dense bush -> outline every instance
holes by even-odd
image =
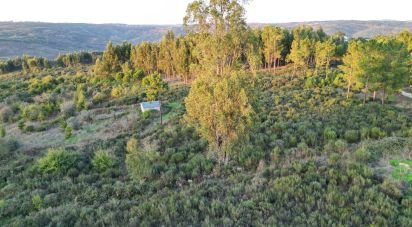
[[[21,113],[21,117],[27,120],[36,121],[43,121],[47,119],[51,114],[59,110],[55,103],[47,102],[49,103],[45,103],[39,104],[41,103],[34,104],[24,105],[20,108],[22,108]]]
[[[53,173],[66,175],[69,170],[81,168],[81,165],[83,165],[84,159],[78,152],[74,152],[65,150],[65,149],[60,148],[58,149],[49,149],[46,155],[37,161],[37,167],[41,173]]]
[[[346,132],[345,130],[344,138],[345,138],[347,142],[351,143],[355,143],[359,141],[359,132],[356,130],[347,130]]]
[[[348,100],[330,85],[331,81],[314,77],[312,86],[305,88],[305,80],[300,77],[257,75],[256,79],[260,90],[256,95],[256,124],[235,148],[237,154],[225,165],[219,165],[209,151],[208,142],[201,138],[194,128],[188,127],[183,118],[185,111],[183,100],[189,90],[187,86],[170,89],[165,93],[164,124],[160,125],[157,113],[147,116],[137,112],[139,102],[145,98],[139,83],[124,83],[135,79],[124,72],[121,82],[110,79],[95,80],[91,74],[79,73],[79,66],[14,77],[10,83],[3,83],[0,77],[0,100],[7,96],[5,102],[17,116],[3,124],[12,130],[0,142],[0,224],[7,226],[202,226],[411,226],[411,189],[408,183],[390,179],[389,169],[380,167],[395,156],[408,157],[412,148],[409,136],[412,125],[407,112],[391,105],[383,106],[368,102],[364,104],[354,96]],[[30,79],[40,79],[51,74],[55,80],[55,86],[44,90],[49,96],[23,92]],[[31,127],[34,131],[44,127],[52,130],[34,134],[25,133],[19,150],[18,143],[9,140],[10,135],[20,135],[10,123],[19,119],[17,126],[22,129]],[[108,97],[112,88],[121,88],[120,98]],[[66,148],[44,151],[55,144]],[[73,105],[83,110],[74,117]],[[72,97],[74,102],[67,109],[63,107]],[[38,117],[43,110],[47,121],[36,122],[44,117]],[[53,111],[47,111],[47,103],[53,103]],[[88,138],[94,132],[99,138]],[[68,140],[62,139],[66,130]],[[122,127],[118,135],[115,127]],[[57,128],[59,123],[65,131]]]
[[[115,163],[115,158],[111,152],[107,150],[100,150],[96,151],[92,160],[92,164],[95,169],[99,172],[103,172],[112,167]]]
[[[4,106],[0,105],[0,122],[6,123],[10,121],[12,119],[13,115],[14,114],[12,109],[8,106]]]
[[[65,101],[67,102],[63,102],[60,106],[60,112],[62,113],[64,117],[68,118],[69,117],[74,116],[76,109],[75,105],[73,101]]]
[[[158,156],[158,153],[154,151],[145,151],[140,149],[137,140],[132,138],[127,143],[126,151],[127,150],[126,158],[125,162],[127,167],[128,173],[130,177],[137,181],[141,181],[151,176],[154,167],[153,165],[156,160]]]

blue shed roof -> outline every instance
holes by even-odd
[[[144,109],[155,109],[160,108],[160,104],[161,105],[159,101],[153,101],[151,102],[142,102],[141,105]]]

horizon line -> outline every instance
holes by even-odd
[[[55,24],[80,24],[103,25],[115,25],[138,26],[183,26],[183,24],[148,24],[116,23],[117,22],[109,23],[105,23],[83,22],[61,22],[39,21],[23,21],[8,20],[6,21],[0,21],[0,23],[32,23]],[[358,19],[333,19],[331,20],[314,20],[300,21],[278,22],[247,22],[247,24],[269,24],[267,25],[274,24],[281,24],[300,23],[304,23],[327,22],[338,22],[342,21],[346,22],[350,21],[363,22],[405,22],[407,23],[412,22],[412,20],[404,20],[382,19],[372,19],[368,20]]]

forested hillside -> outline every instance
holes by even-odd
[[[108,42],[103,53],[75,52],[62,55],[52,60],[40,57],[24,56],[0,62],[0,225],[7,226],[412,226],[412,99],[401,95],[401,91],[410,91],[412,71],[412,32],[404,31],[391,35],[346,40],[342,33],[328,34],[321,29],[298,25],[291,30],[275,26],[252,28],[246,24],[243,1],[194,1],[188,5],[184,23],[187,32],[184,36],[169,31],[159,40],[140,44]],[[162,109],[142,112],[140,102],[160,101]]]
[[[25,22],[0,22],[0,58],[6,58],[18,56],[25,54],[46,57],[53,60],[58,54],[82,50],[87,51],[103,51],[107,42],[112,41],[115,43],[120,43],[126,41],[136,44],[145,41],[159,41],[164,34],[169,30],[173,30],[176,34],[181,34],[185,31],[182,26],[166,26],[156,25],[150,26],[134,25],[100,24],[65,24]],[[322,26],[327,34],[332,34],[339,31],[343,32],[349,37],[372,37],[381,34],[381,35],[397,33],[405,29],[412,29],[412,22],[392,21],[323,21],[321,22],[289,23],[279,24],[272,24],[280,27],[291,28],[301,25],[306,25],[316,27]],[[261,27],[266,26],[263,24],[252,24],[251,27]]]
[[[112,41],[115,43],[120,43],[124,41],[128,41],[134,43],[139,43],[145,41],[158,41],[168,30],[172,30],[178,34],[183,32],[182,26],[138,25],[104,24],[73,24],[25,22],[0,22],[0,58],[5,58],[19,56],[25,54],[46,57],[53,60],[59,54],[76,51],[95,51],[99,52],[103,51],[107,42]]]

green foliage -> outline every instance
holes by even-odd
[[[81,157],[79,153],[65,150],[65,149],[60,148],[58,149],[49,149],[46,155],[37,161],[37,167],[40,172],[44,174],[48,173],[57,174],[61,174],[65,175],[69,173],[67,172],[72,169],[76,169],[81,161]]]
[[[49,75],[40,79],[36,78],[31,79],[29,82],[29,92],[33,94],[40,94],[55,87],[57,83],[53,76]]]
[[[89,108],[88,107],[88,102],[86,97],[85,88],[83,85],[81,85],[77,87],[76,92],[74,96],[74,102],[78,111]]]
[[[95,169],[99,172],[104,172],[114,166],[115,162],[115,158],[111,152],[107,150],[100,150],[96,151],[92,160],[92,164]]]
[[[60,111],[62,115],[66,118],[70,117],[75,115],[76,108],[74,102],[70,101],[66,101],[68,102],[63,102],[60,106]]]
[[[147,76],[143,79],[142,84],[144,86],[148,100],[152,101],[157,100],[158,100],[160,95],[167,91],[168,87],[167,83],[163,81],[163,80],[160,75],[161,74],[155,73],[154,74]]]
[[[6,139],[0,138],[0,159],[4,161],[7,161],[15,156],[15,151],[20,147],[20,143],[16,140],[12,139]]]
[[[66,140],[72,137],[73,129],[71,126],[67,126],[67,128],[66,126],[64,130],[65,138]]]
[[[22,58],[18,57],[13,59],[9,59],[6,61],[0,61],[0,74],[10,73],[11,72],[15,71],[22,70],[22,66],[23,62]]]
[[[45,103],[41,103],[25,105],[20,108],[22,108],[21,113],[21,117],[27,120],[36,121],[43,121],[47,119],[50,115],[58,110],[58,105],[57,107],[56,103],[49,102]]]
[[[412,226],[410,175],[405,165],[412,149],[411,136],[412,122],[404,105],[379,105],[373,102],[363,102],[358,92],[378,91],[378,95],[399,89],[398,74],[405,71],[405,47],[409,40],[407,33],[395,37],[398,41],[380,38],[352,43],[343,61],[345,68],[337,69],[348,45],[342,33],[328,37],[320,28],[299,27],[290,32],[279,28],[249,29],[244,20],[244,11],[240,1],[197,1],[189,6],[187,22],[194,31],[178,37],[169,31],[159,43],[147,42],[133,46],[129,44],[109,45],[92,69],[75,54],[62,55],[56,60],[59,67],[47,68],[41,66],[41,60],[33,60],[31,69],[24,65],[26,72],[18,72],[18,61],[0,65],[0,69],[15,71],[0,77],[0,121],[10,130],[5,138],[0,138],[0,224],[7,226],[262,226]],[[158,118],[147,112],[141,115],[136,105],[144,99],[162,99],[164,106],[164,125],[158,125]],[[347,85],[352,78],[350,90],[355,92],[346,100],[340,87]],[[295,70],[287,61],[287,55],[297,63]],[[350,76],[351,70],[365,66],[358,74]],[[171,89],[165,91],[166,83],[161,77],[166,77]],[[389,159],[394,167],[380,165]],[[23,133],[14,129],[16,121]],[[276,76],[266,68],[274,68]],[[305,70],[302,74],[294,72],[299,69]],[[12,137],[22,140],[19,144]],[[65,146],[60,149],[46,149]]]
[[[336,139],[337,137],[337,135],[335,131],[331,128],[326,128],[324,131],[324,137],[325,141],[332,141]]]
[[[0,125],[0,138],[4,138],[6,135],[6,130],[4,126],[2,125]]]
[[[228,151],[235,142],[247,133],[252,123],[254,110],[253,109],[253,97],[251,97],[252,87],[248,82],[253,83],[241,75],[235,74],[229,77],[216,79],[199,79],[193,84],[189,94],[185,101],[187,111],[186,120],[197,128],[199,132],[205,139],[209,141],[212,150],[220,161],[228,162],[229,158]]]
[[[370,129],[370,134],[371,138],[378,139],[383,137],[387,134],[378,127],[374,127]]]
[[[38,57],[34,57],[25,55],[22,59],[22,67],[23,71],[28,72],[39,72],[43,70],[51,67],[49,62],[46,58]]]
[[[33,205],[36,210],[40,210],[42,208],[43,204],[43,200],[40,195],[36,195],[32,197],[32,203]]]
[[[92,98],[92,102],[95,104],[97,104],[101,103],[106,99],[106,95],[105,94],[101,92],[97,92]]]
[[[75,52],[77,53],[64,54],[59,55],[56,60],[58,66],[63,67],[71,67],[76,66],[82,64],[92,64],[94,60],[92,54],[88,52]]]
[[[391,160],[390,163],[391,166],[395,168],[392,171],[392,176],[396,179],[403,180],[409,182],[409,184],[412,184],[412,161],[410,160]]]
[[[12,109],[8,106],[0,106],[0,122],[5,123],[9,122],[12,119],[13,115],[14,114]]]
[[[97,59],[94,67],[94,71],[96,75],[102,78],[107,78],[111,76],[116,73],[120,72],[122,69],[122,65],[130,59],[131,53],[131,49],[132,47],[130,43],[125,42],[119,45],[113,45],[112,42],[109,42],[104,52],[102,57]]]
[[[127,146],[126,148],[127,152],[125,161],[129,176],[133,179],[137,181],[143,181],[149,177],[153,171],[153,164],[156,159],[158,155],[157,152],[151,151],[145,151],[140,149],[137,140],[132,138],[127,142]]]
[[[350,143],[354,143],[359,142],[360,137],[359,132],[358,130],[349,130],[345,131],[344,137],[346,141]]]

